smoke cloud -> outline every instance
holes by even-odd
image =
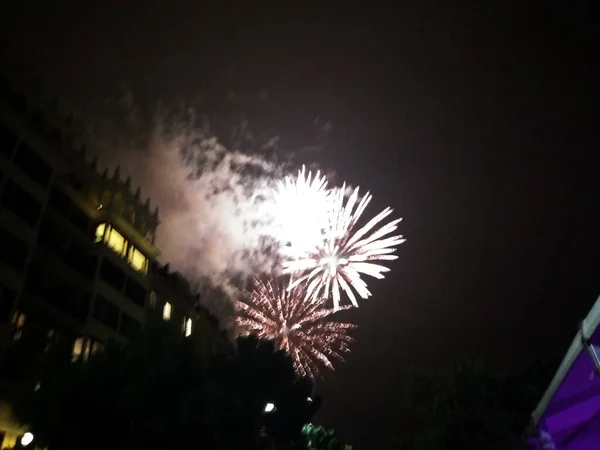
[[[199,116],[193,108],[167,109],[159,105],[148,112],[136,107],[131,93],[116,102],[108,102],[102,114],[96,114],[89,122],[88,139],[103,166],[113,167],[119,163],[123,177],[131,176],[133,186],[141,186],[142,197],[150,197],[151,207],[158,206],[160,223],[157,235],[157,245],[162,252],[160,262],[169,264],[194,282],[208,282],[232,297],[249,277],[278,273],[278,254],[271,230],[272,222],[266,202],[275,183],[292,169],[288,163],[279,163],[274,156],[279,140],[278,136],[269,136],[262,142],[249,149],[240,148],[250,134],[247,123],[238,124],[230,137],[230,143],[236,148],[228,148],[213,134],[207,121]]]

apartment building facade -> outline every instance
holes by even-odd
[[[155,244],[159,208],[151,208],[149,199],[142,199],[140,189],[134,189],[129,179],[122,180],[118,165],[113,172],[99,172],[95,160],[89,160],[83,148],[76,152],[69,137],[70,119],[60,118],[54,105],[18,92],[5,80],[0,80],[0,377],[6,390],[29,369],[16,359],[16,348],[20,346],[32,352],[40,352],[59,336],[71,340],[73,359],[84,358],[102,349],[108,340],[124,342],[134,337],[145,324],[154,317],[176,322],[185,336],[205,343],[207,351],[216,350],[223,336],[216,321],[199,306],[199,299],[191,293],[189,283],[157,262],[160,251]],[[0,449],[12,447],[24,431],[11,417],[9,404],[0,403]]]

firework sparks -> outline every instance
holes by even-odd
[[[255,280],[253,290],[247,302],[238,301],[236,305],[238,313],[237,324],[245,332],[256,335],[261,339],[273,341],[291,356],[296,371],[299,375],[315,378],[320,374],[319,365],[333,369],[333,360],[343,361],[342,353],[349,352],[349,345],[353,340],[348,334],[349,330],[354,329],[355,325],[348,323],[341,323],[330,320],[333,310],[324,307],[325,299],[318,299],[312,302],[306,302],[304,293],[299,288],[289,289],[274,282],[263,282]]]
[[[314,175],[303,166],[296,177],[286,176],[283,180],[278,182],[273,192],[273,214],[275,218],[275,233],[278,239],[283,245],[283,254],[288,246],[305,248],[314,246],[322,240],[322,233],[327,228],[328,214],[330,207],[330,190],[328,190],[326,177],[318,171]]]
[[[383,260],[394,260],[398,257],[392,254],[405,239],[400,235],[388,236],[396,230],[401,219],[394,220],[376,229],[378,225],[394,211],[389,206],[356,231],[357,222],[373,197],[368,193],[359,201],[359,188],[354,190],[344,205],[345,187],[332,191],[329,223],[320,243],[310,248],[299,246],[293,247],[286,252],[292,258],[283,263],[283,273],[296,274],[300,276],[290,285],[291,290],[301,284],[307,284],[306,293],[307,299],[328,298],[331,292],[335,310],[339,310],[341,298],[340,289],[346,293],[353,306],[357,307],[358,303],[354,291],[363,299],[371,297],[366,282],[361,278],[361,274],[369,275],[381,280],[389,268],[372,262]]]

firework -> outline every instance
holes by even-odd
[[[327,189],[327,178],[318,171],[314,175],[303,166],[296,177],[286,176],[283,181],[279,181],[273,192],[273,208],[272,213],[275,218],[275,232],[277,239],[281,242],[284,255],[287,247],[298,248],[310,248],[322,241],[322,235],[327,226],[331,204],[330,196],[331,190]]]
[[[333,360],[343,361],[342,353],[349,352],[349,344],[354,340],[348,335],[348,331],[355,328],[354,324],[334,322],[330,318],[334,311],[323,306],[327,299],[318,299],[312,302],[306,302],[304,292],[298,287],[290,289],[275,282],[265,282],[254,280],[254,288],[247,302],[238,301],[235,306],[238,312],[237,325],[245,332],[256,335],[261,339],[273,341],[291,356],[297,374],[315,379],[320,374],[319,365],[333,370]]]
[[[393,260],[398,257],[392,254],[400,244],[406,240],[400,235],[389,236],[396,230],[401,219],[394,220],[378,228],[381,222],[394,211],[388,207],[371,219],[361,228],[355,231],[359,219],[373,197],[368,191],[359,201],[359,189],[355,188],[345,204],[345,187],[333,190],[330,196],[330,206],[329,221],[320,243],[311,247],[292,246],[287,252],[291,259],[283,263],[283,272],[300,276],[290,286],[291,290],[301,284],[306,285],[306,298],[314,301],[319,298],[333,296],[334,311],[340,308],[341,295],[340,290],[345,292],[353,306],[357,307],[358,303],[354,291],[363,299],[371,297],[366,282],[361,278],[361,274],[369,275],[381,280],[390,269],[372,261]]]

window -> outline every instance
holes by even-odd
[[[154,291],[150,291],[149,295],[148,306],[151,308],[156,308],[157,304],[157,293]]]
[[[188,317],[184,317],[183,322],[183,332],[185,336],[185,337],[189,337],[192,333],[192,319]]]
[[[135,337],[139,332],[141,328],[141,323],[136,320],[127,314],[123,313],[121,315],[120,331],[121,334],[127,338],[131,339]]]
[[[25,143],[21,142],[18,148],[17,153],[14,159],[14,163],[30,178],[44,188],[48,186],[52,173],[52,168],[46,161],[37,154]]]
[[[21,339],[23,332],[23,328],[25,324],[26,320],[26,316],[24,313],[17,311],[13,316],[12,321],[11,321],[15,329],[13,336],[14,341]]]
[[[0,228],[0,262],[16,270],[21,271],[25,268],[26,263],[29,251],[28,245],[23,241],[15,236],[6,229]]]
[[[131,244],[129,248],[128,259],[128,263],[137,271],[146,274],[147,272],[147,258],[138,250]]]
[[[100,272],[100,278],[115,288],[116,290],[121,291],[123,288],[125,281],[125,275],[121,269],[110,261],[103,257]]]
[[[61,260],[66,264],[89,280],[95,276],[98,257],[89,254],[89,249],[75,242],[71,232],[58,226],[53,219],[46,216],[42,222],[38,237],[38,245]]]
[[[91,294],[82,290],[74,285],[70,279],[69,274],[59,270],[55,270],[52,266],[39,262],[34,259],[28,269],[26,280],[24,284],[24,290],[29,293],[53,306],[55,308],[79,321],[85,321],[89,314],[91,299]]]
[[[136,248],[126,240],[124,236],[108,224],[103,223],[96,226],[95,239],[95,243],[103,242],[120,256],[123,257],[127,256],[127,260],[130,266],[137,271],[145,275],[147,274],[148,266],[148,259]]]
[[[165,320],[169,320],[171,317],[172,308],[170,303],[169,302],[165,302],[163,309],[163,319]]]
[[[126,252],[127,245],[127,241],[125,239],[118,231],[111,227],[107,231],[104,236],[104,240],[107,245],[114,251],[121,256],[125,256]]]
[[[81,358],[85,358],[84,353],[84,338],[80,337],[75,340],[72,350],[72,361],[75,361]]]
[[[0,199],[0,201],[4,207],[28,224],[32,226],[36,226],[41,210],[41,205],[28,193],[12,181],[7,181],[4,186]]]
[[[98,225],[96,229],[96,233],[95,242],[104,242],[110,248],[122,257],[126,255],[127,242],[123,236],[116,230],[111,226],[103,223]]]
[[[10,158],[15,147],[17,142],[18,138],[17,134],[4,123],[0,121],[0,154],[2,154],[9,158]]]
[[[104,241],[104,235],[106,228],[106,224],[102,223],[97,226],[95,236],[95,243],[102,242]]]
[[[125,295],[135,303],[141,307],[145,307],[145,301],[147,293],[146,289],[131,278],[127,278],[126,282],[125,291]]]
[[[96,296],[94,302],[93,317],[101,323],[112,329],[116,330],[118,329],[119,315],[119,309],[114,305],[101,296]]]
[[[12,322],[17,328],[21,328],[24,326],[26,319],[26,315],[20,312],[15,312]]]
[[[90,338],[79,337],[75,340],[72,351],[72,361],[82,360],[83,361],[87,360],[89,356],[98,353],[104,349],[104,345],[94,339]]]

